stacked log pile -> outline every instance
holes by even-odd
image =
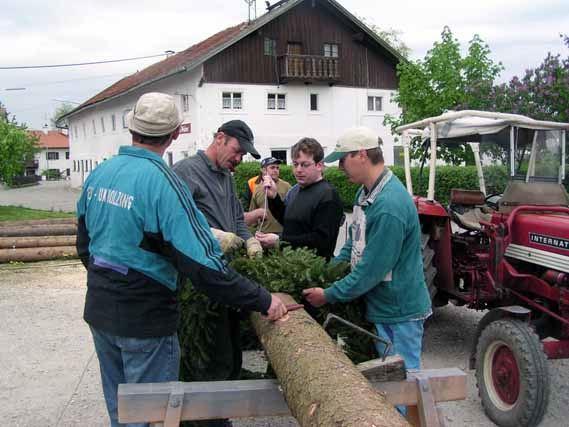
[[[0,222],[0,263],[38,261],[62,258],[71,258],[77,257],[75,244],[77,229],[77,222],[75,218],[64,218],[60,219],[54,219],[23,221],[14,221]]]

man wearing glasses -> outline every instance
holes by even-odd
[[[324,150],[318,141],[312,138],[303,138],[291,148],[293,173],[298,183],[287,194],[283,200],[278,194],[273,180],[269,178],[264,181],[269,201],[269,208],[277,220],[283,225],[282,240],[288,242],[294,247],[308,247],[316,250],[317,254],[330,259],[333,255],[340,226],[343,216],[343,208],[341,200],[337,192],[328,182],[323,179],[323,166]],[[279,239],[278,235],[270,233],[257,233],[256,237],[264,247],[274,247]]]

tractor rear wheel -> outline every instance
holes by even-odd
[[[437,272],[437,270],[433,263],[435,252],[428,244],[431,236],[427,233],[423,233],[421,236],[423,263],[425,282],[431,298],[431,301],[434,301],[434,298],[437,292],[437,289],[435,285],[435,279]]]
[[[478,341],[476,363],[476,372],[477,384],[483,407],[488,417],[500,427],[535,426],[541,421],[548,403],[549,391],[549,378],[546,358],[539,339],[527,323],[521,321],[509,319],[502,319],[491,323],[483,330]]]

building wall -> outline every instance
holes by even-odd
[[[72,163],[71,159],[66,159],[66,153],[70,151],[69,149],[65,148],[62,149],[58,148],[51,148],[49,149],[43,148],[35,155],[35,159],[38,160],[38,165],[37,174],[40,175],[46,170],[51,169],[55,169],[59,170],[62,176],[65,176],[68,168],[70,171],[72,167]],[[48,153],[58,153],[58,160],[50,160],[46,157]]]
[[[366,88],[396,89],[398,85],[396,70],[397,59],[390,53],[380,47],[351,22],[325,4],[306,1],[268,23],[259,30],[221,52],[206,62],[204,66],[204,77],[207,82],[222,82],[279,84],[277,57],[264,54],[265,37],[276,41],[276,56],[286,55],[288,42],[300,43],[301,54],[323,56],[324,44],[336,44],[338,48],[340,78],[338,85]]]
[[[72,164],[71,168],[72,186],[81,186],[88,175],[100,162],[116,154],[120,145],[131,145],[129,130],[123,127],[122,116],[132,108],[140,95],[152,91],[164,92],[175,96],[181,107],[182,95],[188,95],[189,109],[184,115],[184,123],[191,124],[191,133],[181,135],[168,150],[163,158],[169,163],[169,152],[173,163],[194,154],[197,149],[205,149],[212,140],[213,134],[223,122],[233,119],[242,119],[250,125],[255,135],[255,142],[262,157],[271,155],[272,150],[284,150],[290,164],[290,147],[302,137],[309,136],[319,140],[327,153],[331,151],[338,136],[348,127],[363,125],[376,129],[384,141],[385,160],[389,164],[393,164],[393,138],[388,129],[382,125],[385,114],[399,115],[399,109],[391,101],[391,90],[294,83],[280,86],[267,85],[207,83],[199,85],[203,70],[197,69],[159,82],[82,112],[70,118],[70,145]],[[222,99],[223,92],[242,93],[242,109],[224,109]],[[284,94],[286,98],[286,108],[282,110],[267,110],[267,94]],[[368,111],[368,96],[382,97],[382,111]],[[310,94],[318,94],[318,111],[310,111]],[[111,129],[111,114],[116,116],[116,130]],[[102,131],[101,116],[105,121],[105,132]],[[244,160],[254,160],[249,156]]]

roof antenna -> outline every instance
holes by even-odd
[[[252,15],[254,16],[253,20],[257,19],[257,15],[256,0],[244,0],[248,5],[248,23],[250,23],[252,19]]]

